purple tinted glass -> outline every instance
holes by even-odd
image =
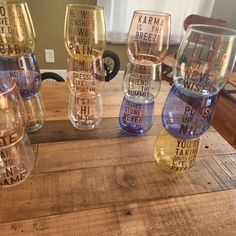
[[[120,121],[120,126],[127,134],[132,135],[144,135],[152,126],[153,122],[153,118],[154,102],[151,102],[147,104],[141,104],[132,102],[128,100],[124,97],[121,105],[120,112],[119,123]]]
[[[13,78],[16,82],[20,90],[21,96],[25,99],[29,98],[33,96],[39,92],[41,84],[41,77],[39,68],[38,64],[36,60],[35,54],[27,54],[27,55],[19,57],[0,57],[0,76],[3,77],[9,77]]]
[[[165,102],[162,112],[162,121],[163,125],[168,132],[173,136],[178,139],[182,139],[183,140],[196,138],[200,136],[205,133],[211,124],[213,117],[218,96],[217,94],[205,96],[197,96],[190,93],[186,94],[186,90],[181,90],[175,86],[173,86],[170,91]]]

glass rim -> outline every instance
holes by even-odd
[[[6,95],[8,93],[15,89],[16,86],[17,88],[17,85],[15,81],[11,78],[11,83],[14,85],[12,87],[4,92],[0,92],[0,96]]]
[[[199,33],[207,35],[223,36],[226,37],[236,37],[236,30],[228,27],[214,25],[202,24],[192,24],[190,25],[189,25],[186,32],[189,30],[191,30],[197,33]],[[219,33],[209,32],[209,30],[207,32],[207,29],[217,29],[215,30],[219,29],[227,31],[230,34]]]
[[[76,4],[67,4],[67,8],[73,8],[78,9],[78,7],[83,8],[81,9],[94,10],[101,10],[105,9],[103,7],[94,5],[82,4],[74,3]]]
[[[147,10],[136,10],[135,9],[134,14],[136,13],[140,14],[153,15],[151,16],[156,15],[154,16],[158,15],[162,16],[171,17],[171,14],[170,14],[166,12],[157,11]]]

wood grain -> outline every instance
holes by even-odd
[[[0,235],[60,235],[185,235],[236,235],[236,201],[236,152],[218,133],[215,129],[211,128],[202,138],[201,147],[198,160],[194,166],[183,175],[175,175],[164,172],[159,169],[152,156],[153,145],[161,126],[160,111],[157,111],[152,129],[143,137],[132,137],[121,132],[118,119],[119,106],[123,96],[120,90],[120,79],[106,83],[104,90],[104,118],[100,126],[96,129],[86,132],[79,131],[72,126],[68,119],[66,109],[68,89],[64,83],[44,83],[42,91],[45,102],[47,119],[42,129],[29,135],[37,155],[38,162],[33,174],[24,182],[12,188],[0,188]],[[161,108],[169,90],[169,86],[166,82],[161,92],[162,98],[156,100],[157,107]]]
[[[27,180],[20,185],[7,190],[3,189],[0,190],[1,201],[0,212],[0,223],[33,218],[86,210],[136,202],[170,198],[203,193],[220,191],[228,189],[232,189],[236,187],[236,154],[228,154],[230,155],[212,156],[199,158],[198,163],[189,171],[183,175],[171,175],[158,169],[156,162],[135,163],[116,166],[99,167],[69,171],[64,171],[42,174],[34,174]]]
[[[13,222],[10,223],[0,224],[0,232],[4,232],[4,236],[16,235],[22,233],[25,235],[46,235],[50,236],[59,235],[101,235],[105,236],[128,235],[140,235],[144,236],[155,235],[201,235],[206,236],[210,235],[219,236],[232,236],[236,234],[236,190],[229,190],[215,193],[208,193],[191,196],[187,196],[175,198],[118,205],[109,207],[78,212],[68,214],[64,214]]]
[[[38,165],[36,171],[38,173],[47,173],[52,172],[96,167],[101,166],[120,165],[124,164],[145,162],[149,161],[153,161],[153,146],[157,137],[159,136],[151,134],[140,137],[131,137],[129,136],[113,138],[105,138],[69,141],[65,142],[44,143],[40,143],[38,149]],[[200,156],[218,155],[234,153],[234,149],[228,145],[228,144],[214,129],[210,129],[201,139],[201,145],[199,155]]]

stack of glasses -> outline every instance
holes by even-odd
[[[162,113],[162,122],[164,127],[157,137],[154,147],[154,157],[161,168],[167,171],[172,172],[181,173],[192,167],[195,162],[198,155],[200,140],[201,136],[208,130],[212,122],[218,98],[220,92],[227,82],[235,62],[236,52],[236,31],[227,28],[205,25],[191,25],[188,29],[179,48],[173,68],[173,72],[174,84],[169,93],[165,102]]]
[[[27,132],[32,132],[41,128],[45,119],[45,111],[44,106],[40,92],[41,82],[41,78],[38,64],[34,53],[35,43],[35,33],[30,14],[26,2],[21,2],[17,3],[11,2],[1,3],[1,15],[7,19],[3,22],[4,32],[0,37],[3,44],[0,51],[0,70],[1,76],[8,76],[15,80],[20,90],[21,95],[23,99],[28,118],[27,127]]]
[[[65,45],[69,55],[68,59],[67,74],[68,84],[70,92],[68,111],[69,118],[72,124],[77,128],[81,130],[87,130],[92,129],[98,126],[102,119],[102,99],[101,94],[105,81],[104,67],[102,57],[106,44],[106,39],[105,22],[103,8],[95,6],[91,6],[76,4],[68,4],[66,10],[64,33]]]
[[[36,159],[26,133],[26,126],[30,132],[39,128],[38,124],[32,123],[32,116],[28,114],[33,110],[34,113],[36,108],[32,108],[33,101],[38,100],[33,98],[39,91],[40,85],[39,72],[33,53],[35,42],[35,37],[33,27],[26,2],[5,2],[0,5],[2,19],[3,19],[1,27],[0,62],[1,66],[0,77],[0,161],[0,186],[10,186],[19,184],[27,178],[35,166]]]
[[[144,135],[151,128],[153,123],[154,101],[159,92],[161,84],[161,65],[169,46],[170,28],[170,15],[162,12],[147,11],[143,10],[134,12],[128,35],[127,48],[127,52],[129,60],[123,80],[122,88],[124,93],[124,97],[120,109],[120,117],[119,119],[121,128],[129,135]]]

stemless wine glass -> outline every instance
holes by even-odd
[[[81,94],[88,93],[91,95],[95,95],[100,94],[103,88],[105,81],[104,65],[101,57],[94,59],[86,60],[82,58],[78,59],[74,59],[70,57],[68,58],[67,73],[68,84],[71,91],[74,92]]]
[[[1,27],[0,40],[0,56],[21,56],[25,54],[33,52],[35,47],[35,34],[33,25],[26,1],[1,1],[0,4]]]
[[[35,95],[40,92],[41,84],[41,77],[39,67],[34,53],[30,53],[23,56],[17,57],[0,57],[0,71],[6,75],[12,77],[16,82],[20,90],[20,93],[23,99],[26,99],[31,97]]]
[[[70,93],[69,97],[68,114],[69,118],[71,122],[77,129],[84,130],[88,130],[96,128],[100,123],[102,119],[103,112],[102,99],[101,94],[96,95],[87,93],[80,94],[78,93]]]
[[[173,136],[178,139],[182,139],[183,140],[197,138],[206,132],[210,126],[213,118],[216,105],[218,98],[218,94],[215,94],[207,96],[198,96],[192,93],[186,93],[186,90],[180,88],[173,85],[165,101],[161,116],[163,125],[168,132]]]
[[[41,77],[39,67],[34,53],[30,53],[23,56],[15,57],[0,57],[0,72],[6,76],[8,76],[15,80],[20,90],[20,93],[23,99],[28,117],[27,131],[32,132],[37,130],[41,128],[44,122],[45,118],[45,110],[43,101],[40,93],[41,83]]]
[[[17,142],[13,143],[9,143],[9,145],[5,145],[4,147],[0,147],[0,187],[7,187],[14,186],[22,182],[27,179],[32,172],[34,167],[36,163],[36,157],[33,150],[30,142],[26,134],[20,138]],[[0,139],[9,139],[11,136],[7,133],[1,133]]]
[[[13,144],[23,137],[25,129],[27,122],[27,117],[26,117],[24,104],[20,95],[19,90],[14,80],[9,77],[4,76],[0,75],[0,131],[2,137],[1,140],[0,147],[3,147],[9,144]],[[4,134],[8,134],[7,138],[3,138],[7,135]]]
[[[189,140],[185,140],[177,139],[169,134],[163,126],[162,128],[157,136],[156,141],[154,145],[154,149],[153,154],[156,161],[160,168],[168,172],[183,173],[187,170],[193,166],[196,161],[200,147],[200,138],[191,139]]]
[[[121,105],[119,119],[120,126],[127,134],[132,135],[143,135],[147,133],[150,129],[152,127],[153,121],[154,105],[154,101],[147,104],[141,103],[135,103],[131,101],[128,100],[124,97]]]
[[[106,43],[106,35],[105,22],[104,11],[102,7],[85,5],[79,4],[68,4],[66,8],[65,22],[64,29],[64,35],[65,45],[69,56],[75,59],[86,58],[94,58],[101,57],[105,49]]]
[[[218,93],[223,88],[227,82],[234,65],[236,56],[236,30],[231,29],[218,26],[206,25],[191,25],[190,24],[178,50],[177,56],[174,64],[173,71],[174,82],[176,86],[181,88],[196,95],[202,96],[214,94]]]
[[[161,66],[157,64],[145,65],[134,62],[128,62],[126,70],[124,76],[122,84],[122,88],[125,96],[128,100],[135,102],[142,103],[148,103],[152,102],[156,98],[159,93],[161,84]]]
[[[170,28],[170,15],[166,13],[160,12],[151,11],[143,10],[139,10],[134,12],[129,31],[128,35],[127,44],[127,51],[128,57],[130,61],[136,61],[142,64],[160,64],[163,59],[164,58],[169,46]]]

